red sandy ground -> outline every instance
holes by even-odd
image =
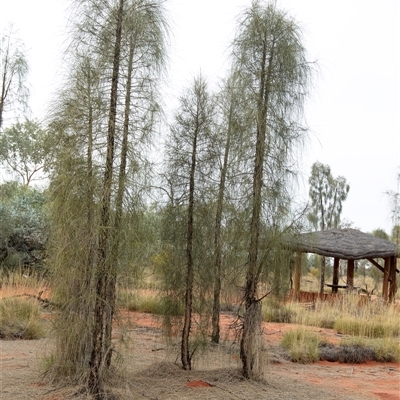
[[[375,399],[390,400],[400,400],[400,363],[383,363],[371,362],[360,364],[343,364],[336,362],[321,361],[316,363],[307,365],[292,363],[273,364],[273,369],[275,374],[288,375],[298,379],[301,375],[301,379],[320,387],[331,388],[333,392],[338,386],[342,389],[348,389],[349,393],[365,394],[367,398],[372,395]],[[282,338],[285,332],[299,326],[294,324],[272,323],[263,323],[263,329],[266,345],[276,345]],[[145,314],[133,312],[121,311],[121,317],[125,320],[129,319],[135,326],[146,328],[161,328],[162,322],[160,318],[151,314]],[[236,318],[231,314],[221,314],[221,323],[223,336],[230,339],[234,339],[234,331],[230,329]],[[317,332],[327,339],[329,343],[338,344],[342,336],[333,330],[313,327],[309,327],[310,330]],[[205,386],[210,384],[200,381],[188,382],[189,386]]]
[[[320,387],[329,389],[333,392],[339,387],[357,395],[363,395],[367,398],[389,400],[400,400],[400,363],[380,363],[372,362],[356,365],[322,361],[312,364],[305,365],[285,362],[270,365],[270,372],[276,375],[283,375],[306,381]],[[120,310],[120,321],[132,323],[135,327],[152,328],[162,328],[162,318],[153,315]],[[266,345],[274,346],[279,342],[286,331],[296,328],[295,324],[263,323],[263,329]],[[7,288],[0,289],[0,298],[27,294],[38,296],[41,290],[24,287],[11,289]],[[231,314],[221,314],[222,331],[224,339],[234,340],[234,331],[230,329],[235,320],[235,316]],[[341,337],[335,330],[310,327],[308,328],[325,336],[329,343],[337,344]],[[192,381],[187,384],[193,387],[210,385],[201,381]],[[40,298],[45,298],[48,293],[45,288]],[[22,355],[14,353],[15,360]]]

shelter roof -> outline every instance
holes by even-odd
[[[392,256],[399,256],[399,248],[393,243],[388,241],[360,231],[355,229],[333,229],[323,231],[300,234],[288,245],[295,250],[298,251],[343,259],[349,259],[384,258]]]

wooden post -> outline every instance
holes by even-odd
[[[391,259],[390,263],[389,280],[390,281],[389,288],[389,302],[394,302],[397,289],[396,280],[396,276],[397,260],[395,256],[392,256]]]
[[[389,281],[389,277],[391,261],[391,257],[386,257],[384,260],[384,273],[382,291],[383,300],[388,301],[388,293]]]
[[[352,289],[354,285],[354,259],[349,259],[347,265],[347,287],[348,289]]]
[[[295,260],[294,277],[294,291],[293,296],[294,300],[298,301],[299,300],[300,290],[300,285],[301,269],[301,265],[302,253],[297,251]]]
[[[338,292],[338,288],[337,286],[339,282],[339,265],[340,259],[335,257],[334,259],[333,272],[332,289],[332,293],[336,293]]]

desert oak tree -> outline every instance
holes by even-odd
[[[292,157],[292,150],[299,142],[305,130],[296,122],[302,118],[303,103],[308,93],[311,67],[306,58],[306,52],[301,40],[301,30],[294,20],[283,11],[278,9],[275,2],[253,1],[250,7],[243,12],[239,20],[238,31],[233,44],[233,62],[242,80],[244,98],[242,102],[253,116],[251,129],[254,133],[253,168],[251,208],[251,219],[249,231],[248,264],[244,296],[245,309],[240,354],[245,378],[256,379],[261,378],[261,302],[257,292],[261,271],[261,262],[259,258],[260,234],[263,222],[263,214],[264,188],[270,174],[281,173],[283,178],[286,166],[285,162]]]

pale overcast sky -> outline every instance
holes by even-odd
[[[382,228],[390,233],[392,227],[389,202],[384,192],[397,190],[397,175],[400,164],[400,67],[399,63],[400,41],[400,13],[398,0],[279,0],[278,6],[288,11],[298,22],[303,29],[305,46],[309,52],[309,59],[318,61],[319,71],[312,97],[306,109],[306,115],[311,134],[303,156],[302,171],[302,197],[306,200],[308,191],[307,182],[312,162],[319,161],[330,166],[334,176],[343,175],[350,184],[350,192],[343,209],[342,217],[353,222],[354,226],[364,231]],[[171,0],[166,2],[172,30],[171,46],[169,50],[170,64],[170,85],[164,90],[167,94],[166,105],[176,104],[176,98],[200,71],[212,85],[224,77],[229,51],[228,46],[233,37],[236,17],[241,10],[250,4],[251,0]],[[52,93],[57,87],[61,55],[66,39],[64,35],[69,0],[0,0],[0,30],[12,21],[28,51],[28,60],[30,65],[31,107],[33,116],[41,118],[45,115]]]

